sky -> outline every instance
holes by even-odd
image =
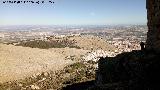
[[[33,4],[29,3],[23,4],[25,3],[17,4],[12,4],[6,3],[4,4],[1,2],[6,0],[0,0],[0,25],[108,25],[129,24],[146,24],[147,20],[146,7],[146,0],[50,0],[55,2],[54,3],[49,3],[49,0],[44,0],[46,2],[43,4]],[[28,1],[26,0],[20,0],[23,1]],[[35,1],[39,1],[37,0],[32,0]],[[42,0],[38,0],[41,1],[43,1]]]

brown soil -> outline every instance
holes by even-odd
[[[72,56],[74,55],[78,57],[79,56],[86,53],[88,51],[86,50],[71,48],[61,48],[43,49],[33,48],[17,46],[0,44],[0,82],[4,82],[21,79],[28,77],[34,74],[44,72],[50,70],[54,71],[59,70],[70,64],[74,63],[76,61],[67,60],[69,59],[65,60],[66,55],[67,56]]]

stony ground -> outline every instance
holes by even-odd
[[[50,71],[44,72],[35,74],[30,77],[25,78],[23,79],[11,81],[3,83],[0,83],[0,90],[69,90],[75,90],[75,88],[79,90],[83,90],[84,89],[89,87],[87,86],[92,86],[94,82],[95,76],[95,69],[94,64],[90,63],[84,62],[79,61],[79,62],[74,63],[65,67],[63,68],[65,69],[54,71],[56,72]],[[74,84],[78,84],[79,88],[77,88],[77,85],[74,89],[72,86]],[[83,81],[85,85],[87,87],[83,87]],[[90,83],[85,83],[88,82]]]
[[[65,67],[66,66],[76,62],[69,59],[66,59],[67,56],[74,56],[78,58],[81,54],[86,54],[84,53],[88,51],[86,50],[71,48],[64,48],[60,49],[58,48],[46,49],[42,49],[25,47],[9,45],[0,44],[0,80],[1,84],[3,82],[15,80],[20,79],[31,76],[32,75],[36,73],[39,73],[44,72],[50,70],[54,71],[59,70]]]
[[[82,49],[76,48],[71,48],[67,47],[63,48],[57,48],[43,49],[26,47],[10,45],[0,44],[0,90],[30,90],[34,89],[47,90],[60,89],[64,88],[65,90],[66,85],[71,85],[75,83],[77,83],[89,81],[89,82],[95,79],[95,69],[96,65],[94,63],[90,62],[83,62],[82,57],[92,50],[101,49],[99,48],[106,50],[106,51],[110,50],[114,50],[114,47],[111,46],[106,42],[102,39],[95,37],[72,37],[68,39],[70,40],[74,40],[76,45]]]
[[[78,36],[76,37],[70,37],[69,40],[75,40],[76,41],[76,45],[80,47],[81,48],[85,49],[86,50],[92,50],[93,49],[94,50],[101,49],[105,51],[114,51],[115,49],[116,48],[106,42],[104,39],[98,37],[92,36]]]

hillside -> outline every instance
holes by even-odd
[[[66,48],[64,47],[74,48],[88,50],[96,50],[101,49],[105,51],[114,51],[115,49],[115,47],[110,45],[106,42],[107,41],[103,39],[98,37],[92,36],[69,36],[61,37],[51,36],[46,38],[48,39],[46,40],[36,40],[24,41],[20,42],[17,44],[15,45],[17,46],[21,46],[35,48],[47,49],[52,48]]]
[[[85,49],[86,50],[93,50],[91,49],[95,50],[100,49],[107,51],[110,51],[108,50],[112,51],[116,49],[115,48],[107,43],[105,40],[98,37],[92,36],[79,36],[75,37],[70,37],[69,40],[74,40],[76,42],[75,45],[80,47],[81,48]]]
[[[40,88],[46,90],[46,88],[53,88],[55,89],[65,87],[66,85],[81,82],[89,81],[94,79],[95,77],[95,71],[96,65],[95,65],[91,62],[83,62],[84,58],[84,56],[88,56],[88,53],[92,54],[91,50],[95,51],[101,49],[108,51],[111,51],[115,49],[105,41],[104,40],[97,37],[75,36],[72,37],[68,37],[55,39],[56,38],[51,37],[50,40],[45,40],[25,41],[15,45],[8,44],[8,45],[4,44],[0,44],[0,69],[1,67],[0,76],[0,89],[5,89],[7,88],[14,89],[18,90],[23,88],[27,89]],[[60,47],[57,45],[61,44],[61,46]],[[94,55],[89,56],[90,57]],[[49,44],[54,44],[52,45]]]
[[[86,53],[87,52],[86,50],[71,48],[65,48],[61,49],[59,48],[47,49],[49,50],[42,49],[25,47],[9,45],[0,44],[0,69],[1,67],[0,74],[0,82],[4,82],[12,80],[22,79],[22,78],[30,76],[36,73],[42,72],[50,70],[54,71],[59,70],[68,65],[73,63],[75,62],[69,59],[66,60],[66,57],[69,56],[73,56],[78,57],[81,55]]]

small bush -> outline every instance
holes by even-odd
[[[79,49],[81,48],[75,45],[74,44],[74,43],[68,40],[57,41],[51,40],[53,41],[44,41],[40,40],[36,40],[34,41],[21,42],[18,44],[15,45],[17,46],[21,46],[35,48],[47,49],[52,48],[66,48],[64,47],[75,48]]]

